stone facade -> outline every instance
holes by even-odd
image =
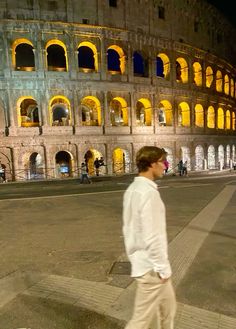
[[[235,30],[218,11],[204,1],[196,0],[163,1],[159,0],[88,0],[71,0],[49,1],[36,0],[1,1],[0,20],[0,159],[8,180],[20,180],[42,178],[77,177],[81,163],[87,161],[90,174],[94,174],[93,161],[103,156],[106,164],[99,169],[101,174],[117,174],[135,171],[134,159],[137,151],[143,145],[155,145],[163,147],[167,150],[170,164],[173,171],[180,159],[187,161],[190,170],[221,169],[231,167],[236,160],[235,150],[236,144],[236,76],[235,63],[236,53]]]

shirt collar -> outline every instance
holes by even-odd
[[[137,176],[136,178],[135,176],[135,181],[142,181],[148,184],[154,188],[157,189],[158,185],[153,181],[143,176]]]

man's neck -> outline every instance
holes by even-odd
[[[148,170],[149,171],[144,172],[140,172],[139,175],[139,176],[144,177],[153,181],[154,181],[154,178],[152,172]]]

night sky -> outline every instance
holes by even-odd
[[[214,6],[228,18],[235,27],[236,27],[236,13],[234,9],[233,7],[232,9],[232,2],[228,0],[222,1],[224,0],[206,0],[206,1]]]

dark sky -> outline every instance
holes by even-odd
[[[206,1],[214,6],[226,16],[234,25],[236,28],[236,12],[232,6],[233,6],[232,1],[230,0],[206,0]]]

